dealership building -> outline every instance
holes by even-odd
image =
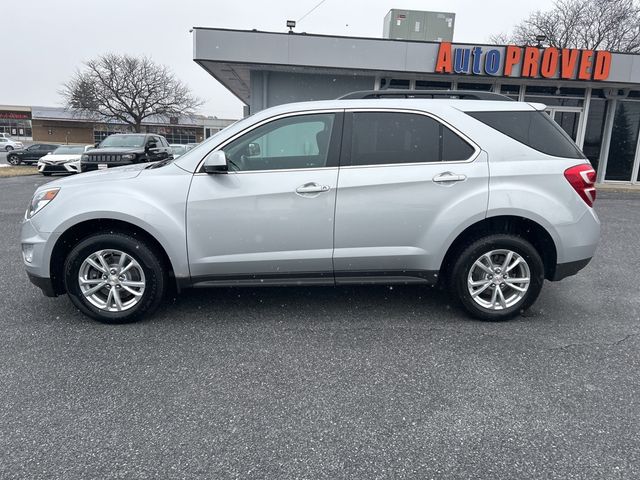
[[[245,104],[247,114],[283,103],[309,100],[332,99],[356,90],[401,89],[450,89],[498,92],[520,101],[545,103],[548,113],[579,145],[597,170],[599,183],[640,184],[640,55],[597,51],[532,47],[458,44],[444,41],[434,42],[380,38],[366,38],[205,28],[194,28],[194,60]]]
[[[21,141],[63,144],[94,144],[115,133],[131,133],[133,128],[122,122],[97,118],[87,114],[59,107],[17,106],[0,106],[0,133],[6,133]],[[142,122],[142,132],[162,134],[169,143],[183,144],[200,142],[234,122],[236,120],[222,119],[200,115],[171,117],[159,116],[150,116]]]

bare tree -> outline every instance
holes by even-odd
[[[545,35],[547,45],[559,48],[599,49],[623,52],[640,52],[640,2],[636,0],[556,0],[552,9],[548,11],[535,11],[527,18],[523,20],[509,33],[501,33],[490,37],[490,42],[500,44],[511,43],[519,45],[533,45],[537,43],[535,39],[537,35]]]
[[[203,102],[193,96],[189,88],[174,76],[169,68],[155,63],[147,57],[139,58],[127,55],[107,54],[84,63],[85,69],[77,71],[69,82],[64,85],[61,92],[65,99],[68,108],[97,116],[102,118],[121,121],[132,126],[135,132],[140,132],[142,120],[157,114],[165,117],[192,114],[195,108]]]

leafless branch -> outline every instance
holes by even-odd
[[[636,53],[640,52],[640,2],[636,0],[556,0],[552,9],[548,11],[536,11],[516,25],[510,33],[502,33],[490,36],[489,42],[499,44],[511,43],[521,45],[533,45],[537,43],[535,39],[536,35],[546,35],[546,44],[560,48],[597,49]]]
[[[189,88],[183,83],[165,66],[159,65],[146,57],[139,58],[127,55],[107,54],[86,62],[83,70],[78,70],[63,87],[62,93],[68,108],[106,119],[115,119],[131,125],[135,131],[140,131],[142,121],[150,116],[157,115],[166,117],[193,114],[195,109],[202,104],[201,100],[193,96]]]

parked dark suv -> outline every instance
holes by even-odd
[[[146,162],[153,162],[174,157],[172,151],[166,139],[161,135],[141,133],[137,134],[114,134],[105,139],[95,148],[81,157],[81,168],[82,172]]]
[[[60,145],[37,143],[32,145],[25,149],[19,150],[13,150],[7,157],[8,162],[12,165],[18,165],[21,163],[32,164],[36,163],[40,158],[57,149]]]

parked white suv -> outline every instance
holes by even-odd
[[[23,257],[30,279],[50,297],[66,293],[80,310],[97,320],[111,323],[133,321],[157,307],[168,288],[231,286],[383,284],[433,284],[441,281],[473,317],[491,320],[508,319],[530,306],[537,298],[544,280],[559,280],[578,271],[590,261],[599,240],[600,225],[593,208],[595,171],[570,138],[543,111],[544,105],[507,101],[499,95],[461,92],[363,92],[344,99],[284,105],[264,110],[223,130],[176,160],[112,169],[55,181],[38,188],[26,213],[21,236]],[[368,98],[389,95],[415,98]]]

